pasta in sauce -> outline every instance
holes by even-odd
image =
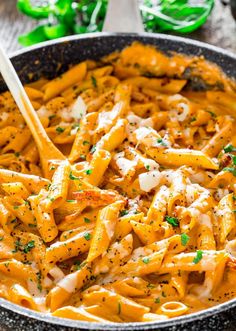
[[[24,86],[48,135],[66,157],[65,161],[51,163],[49,179],[43,178],[37,148],[26,125],[9,92],[0,95],[0,280],[0,297],[25,307],[55,316],[94,322],[142,322],[163,320],[205,309],[236,297],[236,222],[235,218],[236,182],[236,129],[235,125],[236,95],[235,84],[222,74],[218,68],[202,59],[174,54],[167,56],[150,46],[135,43],[120,52],[113,53],[96,62],[89,60],[80,63],[52,81],[44,79]]]

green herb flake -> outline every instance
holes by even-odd
[[[145,165],[145,167],[149,172],[150,168],[150,165]]]
[[[89,218],[85,217],[84,218],[84,222],[86,223],[90,223],[91,221]]]
[[[222,171],[226,171],[232,173],[234,177],[235,175],[236,177],[236,168],[232,167],[226,167],[222,169]]]
[[[79,131],[80,127],[80,123],[75,123],[72,125],[72,129],[73,129],[77,128]]]
[[[203,256],[203,252],[200,250],[199,249],[196,253],[196,255],[193,260],[193,263],[196,264],[200,262]]]
[[[179,224],[179,220],[177,218],[169,216],[166,216],[165,219],[168,223],[175,227],[177,227]]]
[[[70,172],[69,177],[71,180],[79,180],[79,178],[73,175],[72,172]]]
[[[93,154],[96,150],[96,145],[93,145],[90,151],[90,153],[92,153]]]
[[[212,118],[216,118],[217,117],[215,113],[211,111],[205,110],[207,112],[211,115]]]
[[[148,264],[150,262],[150,258],[146,257],[145,256],[142,260],[143,263]]]
[[[92,173],[92,169],[88,169],[86,171],[85,169],[85,173],[88,175],[91,175]]]
[[[47,118],[50,120],[51,120],[57,116],[54,114],[52,115],[51,115]]]
[[[165,292],[163,290],[161,294],[162,294],[162,297],[166,297],[167,296]]]
[[[232,160],[234,165],[236,165],[236,156],[235,155],[231,155]]]
[[[81,262],[79,261],[75,261],[74,264],[74,266],[76,270],[80,270],[81,268]]]
[[[17,158],[18,156],[19,158],[20,154],[19,152],[15,152],[14,154]]]
[[[159,138],[157,139],[157,143],[161,145],[166,147],[167,146],[166,142],[163,141],[163,139]]]
[[[15,210],[19,208],[19,206],[14,206],[13,209]]]
[[[0,236],[0,241],[3,241],[4,240],[4,236]]]
[[[190,122],[192,122],[196,121],[196,117],[192,117],[190,120]]]
[[[154,284],[149,283],[147,286],[147,288],[152,289],[156,287]]]
[[[86,145],[90,145],[90,142],[85,140],[85,142],[84,140],[82,144],[85,146]]]
[[[75,203],[77,201],[72,199],[70,200],[66,200],[66,202],[73,203]]]
[[[65,130],[65,128],[59,127],[57,127],[56,130],[58,133],[63,133]]]
[[[236,152],[236,148],[231,144],[230,144],[225,147],[224,148],[224,152],[228,153],[232,152]]]
[[[155,298],[154,302],[158,304],[160,303],[160,298],[158,297],[156,298]]]
[[[29,227],[34,228],[38,225],[35,224],[28,224]]]
[[[182,235],[181,233],[181,244],[184,246],[186,246],[190,238],[187,234],[183,233]]]
[[[22,245],[19,239],[17,239],[14,244],[15,244],[15,249],[11,252],[14,253],[15,253],[19,251]]]
[[[121,210],[120,213],[120,217],[122,217],[129,214],[129,211],[127,210]]]
[[[35,242],[36,241],[32,240],[30,241],[24,246],[23,251],[25,253],[29,253],[35,246]]]
[[[91,80],[94,87],[97,88],[97,81],[95,77],[93,76],[91,76]]]
[[[84,237],[88,242],[91,238],[91,234],[89,233],[85,233],[84,236]]]

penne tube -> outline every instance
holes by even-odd
[[[161,164],[165,165],[174,166],[180,166],[184,165],[191,166],[197,166],[202,168],[207,169],[217,170],[219,167],[216,161],[214,161],[209,157],[202,152],[201,151],[186,149],[168,149],[164,150],[152,148],[151,148],[147,150],[147,154],[151,156],[154,160]]]

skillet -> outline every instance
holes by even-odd
[[[217,64],[229,76],[236,79],[236,55],[219,48],[200,42],[174,36],[156,34],[142,33],[139,22],[138,11],[132,11],[132,5],[128,10],[127,1],[133,1],[134,5],[136,0],[119,0],[119,4],[120,8],[124,7],[122,19],[114,8],[110,8],[109,21],[106,22],[112,22],[113,31],[122,31],[122,33],[98,33],[79,36],[71,36],[40,44],[17,52],[12,55],[11,59],[23,83],[35,80],[43,76],[51,79],[68,69],[69,64],[75,64],[86,59],[97,59],[116,50],[120,50],[136,41],[156,46],[159,49],[166,53],[173,51],[189,55],[203,56],[208,60]],[[66,319],[62,319],[39,313],[17,305],[0,298],[0,330],[5,331],[9,330],[22,331],[41,330],[50,331],[63,330],[67,331],[82,330],[101,330],[120,331],[151,330],[156,331],[160,330],[181,331],[204,331],[213,330],[232,331],[236,330],[236,299],[234,299],[209,309],[192,314],[171,319],[166,321],[143,323],[129,323],[117,324],[113,323],[107,324],[83,322]],[[0,92],[6,91],[6,87],[3,81],[0,81]],[[134,33],[123,33],[127,28]],[[132,21],[131,27],[126,23]],[[110,31],[109,24],[105,24]],[[111,17],[110,14],[118,14]]]

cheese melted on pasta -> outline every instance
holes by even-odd
[[[76,65],[58,78],[51,81],[44,79],[26,86],[26,90],[49,137],[66,156],[66,161],[50,163],[50,179],[43,178],[37,148],[27,127],[9,92],[0,95],[0,227],[0,297],[25,307],[56,316],[94,322],[142,322],[162,320],[199,311],[236,297],[235,277],[236,237],[235,203],[236,197],[236,134],[234,117],[236,109],[235,85],[213,65],[200,58],[189,58],[177,54],[167,57],[152,47],[135,43],[119,53],[113,53],[97,62],[89,60]]]

